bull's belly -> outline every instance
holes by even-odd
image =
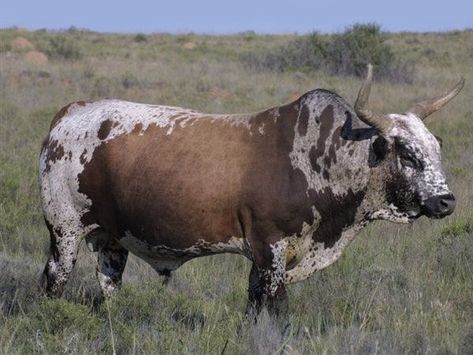
[[[187,261],[194,258],[204,256],[222,253],[234,253],[244,255],[249,257],[249,249],[248,244],[245,238],[232,237],[228,241],[224,242],[210,243],[200,239],[196,244],[184,249],[178,249],[169,247],[165,245],[152,245],[134,236],[128,230],[123,237],[119,239],[119,244],[129,251],[142,259],[152,266],[159,273],[174,270]]]

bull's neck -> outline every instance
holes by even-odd
[[[374,213],[386,207],[386,200],[383,177],[386,167],[373,165],[372,143],[376,136],[376,131],[360,122],[350,107],[336,102],[323,105],[318,101],[301,101],[294,129],[294,137],[290,154],[291,163],[294,169],[300,169],[305,175],[307,182],[307,190],[317,210],[326,209],[332,213],[336,210],[357,210],[350,223],[361,224],[372,219]]]
[[[359,121],[351,107],[342,101],[335,100],[330,97],[326,100],[327,93],[321,92],[302,98],[297,102],[275,109],[267,111],[264,115],[260,115],[255,123],[274,122],[281,150],[289,150],[289,159],[293,169],[303,171],[307,185],[307,194],[316,209],[326,209],[333,212],[335,207],[342,211],[346,208],[356,208],[356,213],[354,223],[362,223],[378,210],[383,208],[386,200],[383,187],[382,174],[383,166],[371,166],[370,157],[372,153],[372,141],[376,136],[376,132]],[[319,201],[324,201],[321,207]]]
[[[407,223],[408,221],[406,216],[399,212],[397,208],[389,200],[389,195],[387,187],[388,181],[396,174],[395,169],[393,169],[394,160],[388,156],[379,161],[375,160],[375,155],[373,151],[373,145],[369,144],[370,156],[368,163],[369,169],[369,178],[365,197],[360,209],[360,213],[364,216],[365,219],[372,220],[379,219],[388,220],[394,222]],[[372,144],[375,139],[377,137],[372,137]]]

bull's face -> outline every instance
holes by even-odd
[[[366,107],[371,84],[372,68],[369,64],[367,77],[360,90],[355,106],[355,111],[360,119],[377,130],[380,137],[373,143],[373,151],[379,160],[384,162],[384,181],[387,201],[390,207],[386,218],[397,221],[410,221],[422,215],[434,218],[442,218],[452,213],[456,207],[455,199],[447,185],[445,176],[441,163],[440,143],[429,131],[423,123],[423,119],[438,110],[459,93],[465,83],[463,78],[448,94],[421,102],[403,114],[394,114],[386,115],[374,113]]]
[[[387,202],[396,207],[397,212],[405,216],[409,221],[423,215],[433,218],[442,218],[452,213],[456,207],[455,199],[447,185],[444,171],[441,164],[441,153],[439,141],[426,127],[420,118],[411,113],[400,115],[393,114],[388,116],[393,122],[393,127],[380,138],[384,141],[384,146],[378,148],[378,155],[380,149],[385,150],[384,155],[388,161],[387,165],[386,192]]]

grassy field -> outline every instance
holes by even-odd
[[[337,263],[306,281],[289,287],[291,327],[280,329],[263,312],[256,326],[246,323],[244,316],[249,264],[243,257],[224,255],[193,260],[178,270],[167,287],[151,268],[137,258],[131,257],[124,275],[124,286],[111,303],[102,303],[95,275],[95,256],[82,247],[76,267],[62,300],[49,300],[39,295],[38,280],[46,259],[49,240],[39,207],[37,165],[40,144],[56,111],[70,101],[112,97],[135,101],[188,107],[214,113],[253,111],[285,103],[316,87],[331,89],[353,103],[360,84],[359,78],[337,76],[315,71],[257,71],[247,68],[241,58],[244,53],[268,51],[295,40],[295,36],[266,36],[247,33],[231,36],[177,35],[162,34],[144,35],[101,34],[74,30],[58,33],[42,31],[31,32],[6,29],[0,31],[0,353],[110,353],[115,349],[117,353],[242,353],[395,354],[400,353],[473,354],[473,65],[473,32],[388,34],[387,42],[398,56],[416,63],[413,84],[376,82],[371,101],[375,111],[401,112],[420,99],[445,92],[463,75],[466,79],[465,89],[451,104],[431,117],[427,124],[435,134],[443,137],[443,156],[451,187],[457,197],[458,207],[453,215],[441,221],[422,219],[410,226],[378,222],[366,229],[353,243]],[[11,44],[19,35],[50,58],[43,64],[25,60],[25,51]]]

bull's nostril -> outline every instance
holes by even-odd
[[[440,199],[439,203],[440,207],[444,212],[448,213],[452,213],[455,208],[456,204],[455,197],[454,199],[453,195],[448,195],[445,197]]]
[[[450,206],[450,202],[444,199],[441,199],[440,203],[442,207],[447,208]]]

